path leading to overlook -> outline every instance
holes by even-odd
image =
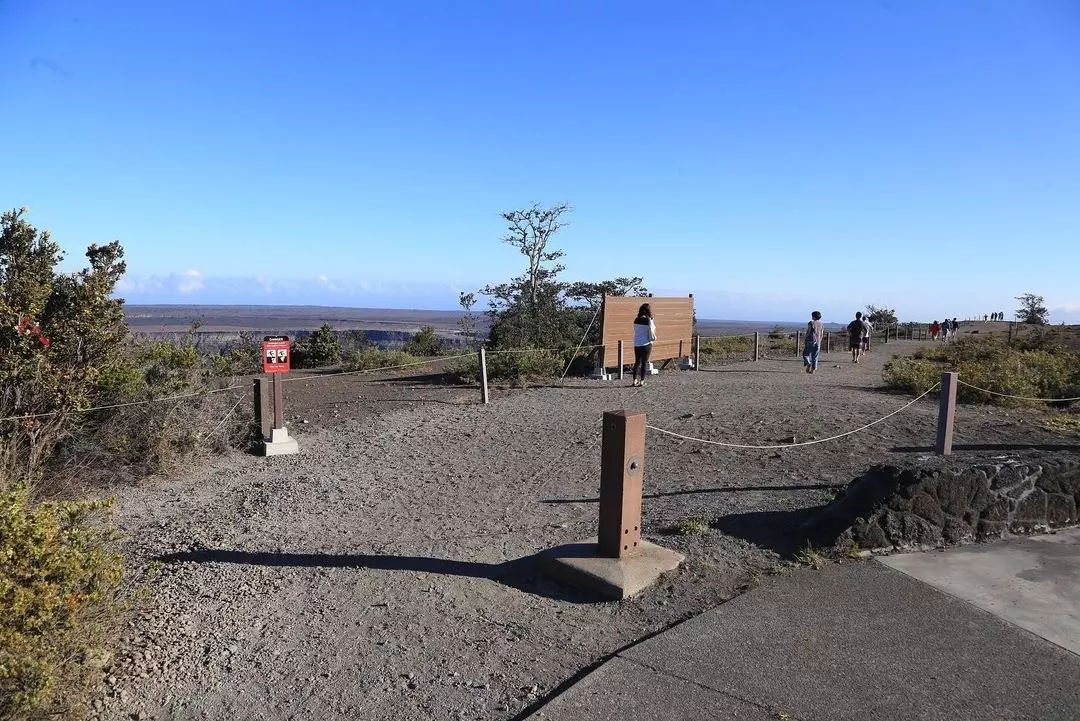
[[[806,376],[798,359],[772,360],[662,376],[643,389],[583,380],[496,394],[491,406],[476,405],[476,391],[398,379],[390,384],[359,375],[290,384],[290,416],[301,443],[301,455],[266,459],[239,454],[139,488],[118,489],[118,518],[137,572],[148,578],[153,594],[128,631],[98,717],[124,720],[135,712],[157,719],[513,718],[580,670],[625,646],[738,595],[780,561],[775,552],[715,529],[698,536],[660,536],[661,530],[687,517],[701,517],[730,530],[822,503],[873,463],[924,456],[934,436],[937,403],[925,399],[892,420],[836,442],[792,450],[731,450],[653,435],[647,438],[645,536],[687,554],[686,566],[640,597],[619,603],[602,603],[540,576],[527,558],[541,549],[590,536],[597,518],[600,414],[621,408],[645,409],[652,424],[687,435],[750,444],[769,444],[828,437],[882,417],[911,400],[879,390],[884,347],[856,366],[834,353],[815,376]],[[987,454],[1024,453],[1016,444],[1061,444],[1063,439],[1039,428],[1034,412],[963,406],[958,414],[957,443],[1008,449]],[[898,342],[890,352],[915,346]]]

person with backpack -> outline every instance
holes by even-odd
[[[824,334],[824,328],[821,320],[822,314],[818,311],[813,311],[810,320],[807,325],[803,352],[804,370],[809,374],[815,373],[819,364],[820,347]]]
[[[929,326],[929,330],[932,341],[936,342],[938,339],[938,337],[942,330],[941,324],[935,319],[931,325]]]
[[[852,353],[852,362],[858,363],[862,353],[863,345],[863,338],[868,331],[867,326],[863,319],[863,313],[857,312],[853,321],[847,325],[847,329],[849,340],[849,348]]]
[[[634,349],[635,357],[632,375],[634,387],[645,387],[645,376],[648,371],[652,345],[656,339],[656,329],[650,305],[646,303],[640,306],[638,314],[633,323],[634,331]],[[640,382],[638,379],[640,367]]]
[[[951,321],[946,317],[944,321],[942,322],[941,327],[942,342],[947,342],[949,338],[950,329],[951,325]]]

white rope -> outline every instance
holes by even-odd
[[[210,432],[206,437],[208,439],[214,436],[217,432],[239,407],[244,400],[244,396],[242,394],[233,407]]]
[[[757,450],[791,448],[808,446],[837,440],[861,432],[894,416],[905,410],[938,388],[940,382],[902,407],[879,419],[853,430],[827,438],[799,443],[772,445],[752,445],[734,444],[691,437],[649,425],[645,427],[662,434],[688,441],[694,441],[706,444],[738,449],[759,449]]]
[[[602,304],[598,305],[594,314],[573,355],[567,364],[560,378],[560,382],[565,379],[566,375],[582,346],[603,306]]]
[[[957,378],[958,383],[978,391],[993,395],[1007,398],[1037,402],[1046,402],[1050,403],[1059,402],[1069,402],[1080,401],[1080,397],[1070,398],[1038,398],[1018,396],[994,391],[975,386]]]
[[[487,355],[507,354],[511,354],[535,352],[548,352],[552,353],[561,352],[566,348],[527,348],[495,350],[486,350]],[[604,347],[601,345],[592,345],[588,346],[579,346],[579,348],[589,350]]]
[[[421,366],[441,362],[465,358],[474,357],[473,353],[451,356],[437,357],[399,365],[340,372],[320,375],[287,377],[282,379],[283,383],[302,381],[315,381],[333,377],[374,373],[385,371]]]
[[[246,387],[240,384],[228,387],[178,395],[168,397],[135,401],[81,409],[74,409],[66,411],[57,411],[0,418],[0,422],[5,422],[47,417],[69,413],[88,413],[103,410],[109,410],[191,398],[240,389]]]

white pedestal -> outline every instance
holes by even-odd
[[[288,455],[298,453],[298,444],[296,440],[290,437],[286,428],[275,428],[271,430],[271,437],[268,441],[264,439],[263,456],[269,456]]]

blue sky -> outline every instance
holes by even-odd
[[[130,270],[122,292],[131,302],[296,303],[388,307],[455,307],[457,291],[507,279],[523,267],[522,258],[501,243],[500,211],[537,203],[571,202],[573,222],[554,241],[567,252],[568,280],[641,274],[654,292],[696,294],[702,317],[798,320],[814,307],[839,320],[866,303],[887,304],[913,320],[1014,309],[1013,296],[1029,291],[1045,294],[1055,321],[1080,319],[1080,6],[1072,0],[906,0],[714,2],[461,2],[129,1],[0,0],[0,130],[6,142],[0,205],[31,208],[31,222],[53,231],[76,265],[86,244],[119,238],[127,249]]]

